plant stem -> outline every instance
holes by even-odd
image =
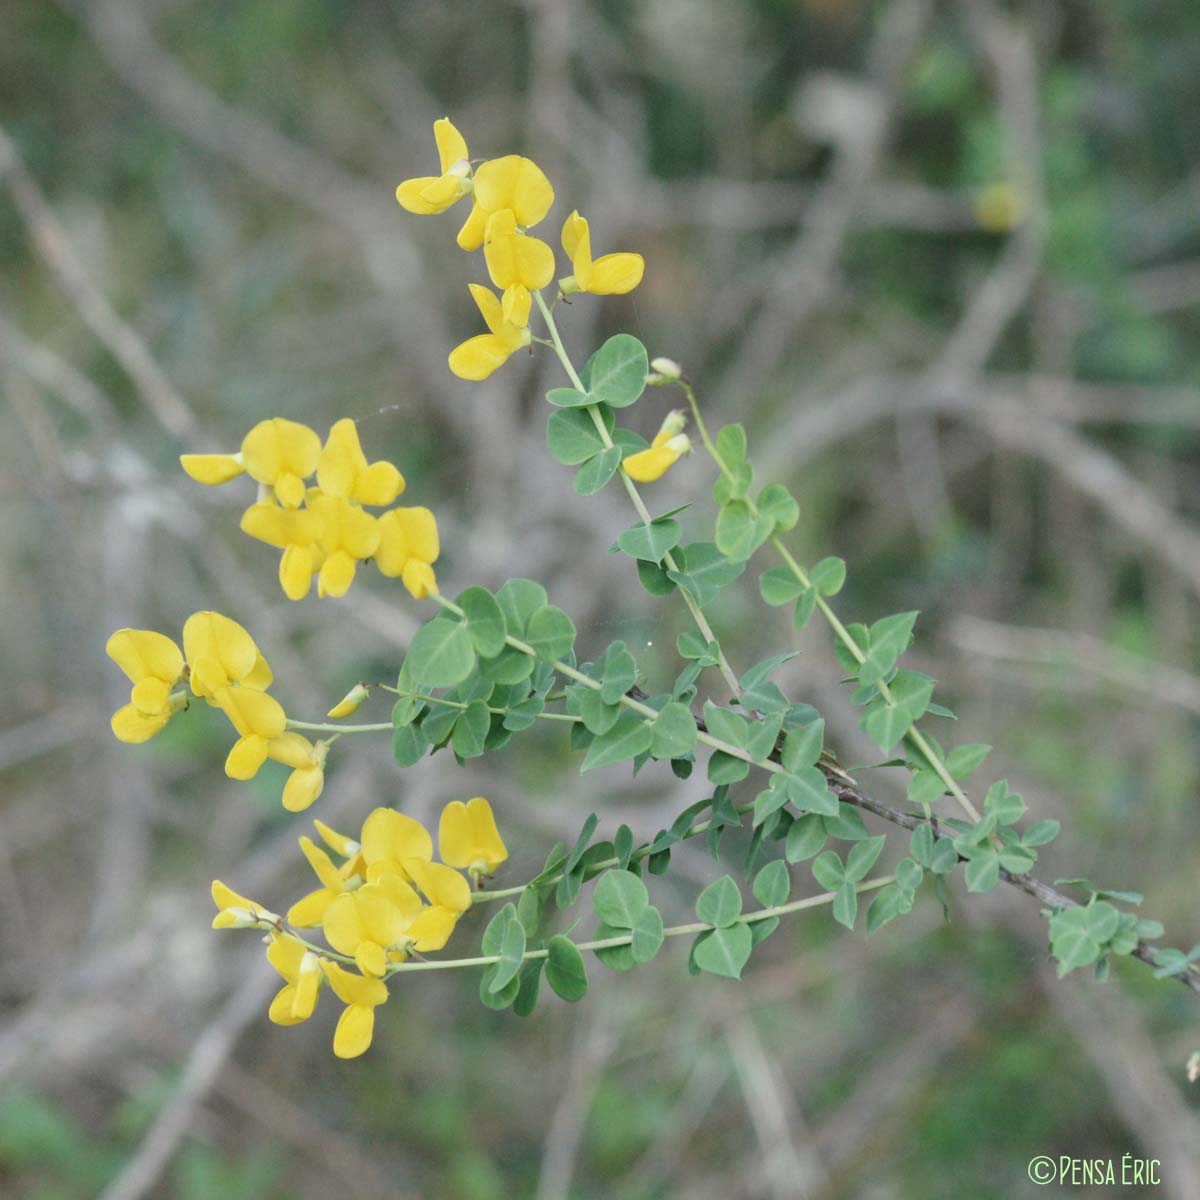
[[[814,589],[809,577],[777,534],[772,534],[770,541],[799,583],[807,589],[814,590],[815,604],[840,641],[860,665],[866,661],[865,654],[824,597]],[[975,822],[979,822],[980,814],[958,783],[954,780],[942,758],[914,724],[907,734],[915,748],[920,752],[967,815]],[[710,436],[693,389],[687,381],[680,379],[679,385],[687,397],[696,426],[706,450],[724,476],[732,482],[734,477]],[[894,706],[895,700],[886,682],[881,679],[877,686],[881,697],[888,706]],[[752,514],[757,520],[758,506],[748,493],[743,499]]]
[[[722,651],[710,625],[696,601],[684,587],[678,587],[679,591],[705,641],[717,646],[718,667],[734,697],[741,698],[741,689],[737,679]],[[553,347],[573,386],[581,392],[587,392],[567,353],[551,312],[540,292],[535,290],[534,296],[550,333]],[[634,482],[622,466],[618,471],[624,487],[634,507],[644,524],[650,526],[652,518]],[[587,408],[603,444],[612,449],[613,442],[597,406],[591,403]],[[663,560],[668,570],[678,572],[678,564],[668,550]]]
[[[748,924],[830,904],[836,897],[836,893],[827,892],[818,895],[740,915],[733,924]],[[394,964],[389,969],[388,976],[404,972],[489,966],[500,961],[500,956],[493,955],[440,961],[435,960]],[[633,934],[629,934],[576,944],[576,949],[593,951],[630,945]],[[708,923],[697,922],[663,929],[664,937],[683,936],[705,932],[716,927]],[[859,893],[880,889],[894,882],[894,876],[885,876],[857,884],[855,890]],[[549,952],[544,949],[526,950],[522,957],[523,961],[546,958]]]

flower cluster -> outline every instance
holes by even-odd
[[[316,821],[316,828],[328,851],[304,836],[299,843],[321,886],[295,903],[283,919],[216,880],[211,889],[218,912],[212,927],[266,929],[268,960],[286,982],[269,1007],[269,1019],[278,1024],[291,1025],[311,1017],[324,982],[346,1006],[336,1028],[333,1046],[338,1057],[351,1058],[361,1054],[371,1045],[375,1009],[387,1000],[386,977],[411,955],[440,950],[446,945],[460,917],[471,907],[472,891],[462,870],[477,882],[504,862],[508,856],[487,799],[478,796],[466,803],[455,801],[446,806],[440,818],[438,836],[441,862],[434,862],[432,837],[422,824],[393,808],[377,808],[365,819],[357,841]],[[320,927],[329,950],[314,947],[293,931]]]
[[[259,484],[259,499],[242,513],[241,528],[246,534],[283,551],[278,574],[284,593],[293,601],[307,596],[316,573],[318,596],[342,597],[350,587],[359,562],[373,559],[384,575],[400,578],[415,599],[437,590],[433,566],[439,554],[438,530],[433,513],[426,507],[397,507],[375,517],[365,507],[388,507],[405,489],[405,479],[394,465],[385,461],[367,462],[353,419],[337,420],[323,445],[312,428],[280,417],[261,421],[246,435],[237,454],[182,454],[180,463],[192,478],[207,485],[220,485],[246,473]],[[315,473],[316,486],[307,483]]]
[[[469,288],[488,330],[458,345],[449,356],[450,369],[461,378],[478,381],[487,377],[516,351],[532,342],[529,321],[532,294],[548,286],[555,276],[555,256],[551,246],[527,232],[545,218],[554,201],[554,191],[542,170],[529,158],[513,155],[485,161],[473,168],[464,138],[447,117],[434,122],[441,175],[408,179],[397,188],[397,200],[408,211],[422,215],[442,213],[470,194],[473,208],[458,235],[458,245],[467,252],[482,248],[491,283],[502,292],[499,298],[485,286],[473,284]],[[584,292],[600,295],[628,293],[640,283],[644,269],[643,257],[634,253],[613,253],[593,259],[588,221],[574,210],[563,224],[561,241],[573,271],[558,282],[562,295]]]
[[[291,811],[300,811],[310,806],[323,790],[327,742],[311,742],[298,732],[288,730],[285,710],[267,691],[273,679],[271,669],[248,632],[236,622],[214,611],[195,612],[183,625],[183,650],[170,638],[152,630],[120,629],[110,637],[105,650],[132,683],[130,702],[115,713],[110,723],[115,736],[124,743],[143,743],[162,729],[176,712],[186,709],[193,695],[226,714],[238,736],[224,763],[227,776],[241,780],[253,778],[268,758],[293,768],[283,790],[283,805]]]

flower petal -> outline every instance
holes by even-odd
[[[180,649],[171,639],[158,632],[125,628],[113,633],[106,644],[106,653],[135,685],[144,679],[151,678],[161,680],[173,685],[182,674],[184,662]]]
[[[111,717],[110,726],[115,737],[126,744],[139,744],[148,740],[166,726],[170,716],[169,712],[148,717],[131,703],[122,707]]]
[[[238,456],[229,454],[184,454],[180,456],[181,466],[192,479],[205,485],[214,486],[223,484],[245,473],[245,467]]]
[[[593,263],[590,281],[584,289],[596,295],[611,295],[626,294],[638,286],[644,274],[644,260],[641,255],[633,253],[615,253],[602,256]]]
[[[411,857],[431,861],[433,853],[432,838],[423,825],[410,816],[391,808],[381,807],[374,810],[363,823],[361,841],[365,861],[369,864],[385,861],[400,864]]]
[[[334,1054],[340,1058],[348,1059],[360,1056],[369,1048],[372,1040],[375,1017],[374,1008],[358,1005],[352,1005],[344,1010],[336,1026],[333,1044]]]

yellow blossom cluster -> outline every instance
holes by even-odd
[[[281,1025],[297,1024],[312,1015],[324,982],[346,1006],[335,1030],[333,1048],[338,1057],[351,1058],[362,1054],[372,1042],[375,1009],[388,999],[384,979],[411,955],[441,950],[473,899],[464,871],[477,882],[508,859],[488,800],[479,796],[466,803],[454,800],[442,811],[438,833],[441,862],[433,862],[433,843],[429,831],[415,819],[392,808],[376,808],[366,819],[356,840],[315,821],[316,828],[328,851],[304,836],[299,843],[321,886],[292,905],[284,919],[215,880],[211,891],[218,911],[213,928],[259,928],[268,931],[267,959],[286,982],[269,1007],[269,1019]],[[320,927],[330,950],[312,946],[293,930]]]
[[[437,590],[433,566],[440,552],[436,519],[427,507],[396,507],[376,517],[365,508],[390,506],[405,489],[404,477],[390,461],[367,462],[354,421],[345,417],[334,424],[324,444],[310,427],[284,418],[272,418],[256,424],[233,454],[183,454],[180,462],[190,477],[206,485],[220,485],[246,473],[259,484],[259,499],[242,514],[241,529],[250,536],[282,550],[278,577],[284,592],[292,601],[307,597],[315,573],[319,597],[341,597],[350,588],[359,562],[373,559],[384,576],[399,577],[415,599]],[[315,475],[315,487],[307,482]]]
[[[532,160],[514,154],[472,165],[465,140],[447,117],[433,124],[440,161],[440,175],[408,179],[397,188],[397,200],[408,211],[422,215],[444,212],[467,195],[472,197],[472,208],[458,235],[458,245],[467,252],[482,248],[491,283],[502,292],[499,298],[484,285],[469,285],[488,330],[458,345],[449,356],[450,369],[461,378],[481,381],[533,339],[528,326],[532,294],[550,285],[556,271],[553,248],[527,232],[547,216],[555,197],[548,178]],[[640,254],[616,252],[593,259],[588,221],[574,210],[563,224],[561,241],[573,271],[559,281],[560,293],[625,294],[640,284],[645,265]]]
[[[226,714],[238,736],[226,759],[225,772],[233,779],[246,780],[254,777],[268,758],[293,768],[283,790],[283,805],[292,812],[308,808],[323,790],[327,742],[314,743],[295,731],[288,731],[285,710],[267,691],[273,679],[271,669],[248,632],[240,624],[218,613],[204,610],[189,617],[183,626],[183,651],[172,639],[156,631],[121,628],[109,638],[105,651],[132,683],[130,702],[115,713],[110,723],[115,737],[126,743],[142,743],[156,734],[195,696]]]

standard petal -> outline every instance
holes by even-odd
[[[456,925],[459,914],[441,906],[426,907],[409,928],[408,935],[413,941],[415,949],[423,953],[441,950],[446,945]]]
[[[402,582],[414,599],[422,599],[435,593],[437,589],[436,575],[429,565],[416,559],[411,559],[405,564],[402,574]]]
[[[278,973],[287,981],[295,983],[298,978],[302,961],[306,953],[306,948],[296,939],[286,936],[278,936],[271,939],[266,952],[268,960]]]
[[[366,978],[351,972],[332,960],[322,959],[321,965],[327,979],[336,995],[346,1004],[374,1007],[385,1002],[388,994],[386,986],[379,980]]]
[[[355,422],[348,417],[337,421],[332,428],[322,452],[317,469],[317,483],[323,492],[344,499],[351,497],[358,473],[366,468],[367,460],[362,450]]]
[[[329,555],[323,564],[318,574],[318,596],[322,598],[328,597],[339,598],[346,594],[353,582],[356,572],[356,560],[344,551],[338,550]]]
[[[258,648],[248,633],[240,624],[221,614],[211,611],[203,611],[194,614],[186,621],[183,630],[184,653],[195,674],[197,664],[203,661],[216,664],[226,681],[241,681],[254,669],[259,657]],[[210,680],[207,686],[212,691],[222,685]]]
[[[475,843],[473,825],[467,806],[461,801],[452,801],[444,808],[439,821],[438,846],[441,859],[451,867],[466,869],[473,859]]]
[[[329,905],[336,895],[327,888],[321,888],[311,892],[292,905],[286,915],[287,924],[297,928],[313,928],[322,924]]]
[[[438,149],[441,171],[444,176],[460,161],[469,157],[466,141],[448,117],[444,117],[434,122],[434,131],[435,141]]]
[[[169,638],[159,632],[126,628],[116,631],[106,642],[106,653],[135,685],[145,678],[153,678],[174,684],[183,672],[183,655],[177,645]]]
[[[474,336],[453,349],[448,358],[449,369],[458,377],[470,381],[480,381],[487,378],[510,357],[512,351],[499,336],[490,333]]]
[[[460,248],[468,252],[476,250],[483,244],[488,213],[476,201],[457,236],[457,242]]]
[[[309,1015],[299,1016],[296,1012],[297,1006],[298,986],[293,983],[288,983],[275,995],[268,1009],[268,1018],[272,1023],[283,1026],[288,1026],[300,1023]]]
[[[339,870],[327,853],[306,836],[301,836],[299,840],[300,848],[317,876],[325,887],[336,893],[340,893],[344,888],[344,881]]]
[[[312,805],[322,792],[324,783],[324,771],[320,766],[307,768],[294,769],[285,784],[282,796],[283,807],[290,812],[299,812],[305,810]]]
[[[266,760],[268,743],[266,738],[250,734],[239,738],[230,751],[225,762],[225,773],[231,778],[243,781],[253,778]]]
[[[260,907],[253,901],[237,893],[219,880],[214,880],[211,886],[212,899],[218,910],[237,907],[257,911]]]
[[[228,454],[185,454],[180,456],[180,463],[187,474],[195,481],[211,486],[223,484],[239,476],[246,471],[239,456]]]
[[[613,253],[601,257],[593,263],[590,281],[584,289],[596,295],[611,295],[626,294],[638,286],[644,274],[644,260],[641,255],[633,253]]]
[[[364,821],[361,840],[365,861],[369,864],[384,861],[390,861],[399,864],[410,858],[430,860],[433,854],[433,844],[429,832],[411,816],[387,807],[381,807],[374,810]]]
[[[405,488],[405,481],[401,473],[392,463],[381,460],[369,465],[359,473],[356,479],[352,499],[360,504],[381,507],[391,504]]]
[[[425,193],[430,187],[441,182],[441,178],[436,176],[412,178],[401,183],[396,190],[396,198],[400,205],[408,211],[418,215],[432,215],[444,210],[427,200]]]
[[[293,731],[288,731],[270,741],[268,752],[270,758],[295,769],[312,767],[317,764],[315,749],[311,741],[300,733]]]
[[[502,304],[488,288],[482,285],[472,283],[468,285],[471,294],[490,332],[494,334],[500,333],[503,322]]]
[[[407,562],[413,559],[428,563],[435,562],[439,555],[440,547],[436,519],[432,511],[423,506],[396,508],[379,517],[380,544],[375,557],[381,573],[393,577],[401,574]]]
[[[321,442],[315,431],[302,424],[282,418],[271,418],[256,425],[246,436],[242,444],[242,458],[247,472],[260,483],[275,486],[282,477],[293,476],[302,480],[311,476],[316,469],[321,452]]]
[[[226,714],[242,736],[255,735],[268,741],[283,734],[286,726],[286,715],[280,703],[265,692],[245,687],[226,687],[218,690],[214,696],[216,703]]]
[[[539,167],[528,158],[512,155],[485,162],[475,171],[475,194],[477,205],[489,214],[504,209],[512,209],[519,225],[528,228],[539,222],[548,212],[554,197],[550,183]]]
[[[424,894],[431,905],[440,906],[458,913],[466,911],[471,905],[470,887],[465,877],[450,866],[421,859],[404,860],[404,868]]]
[[[145,678],[134,685],[131,692],[131,702],[138,711],[147,716],[169,715],[168,706],[171,686],[166,680],[155,678]]]

